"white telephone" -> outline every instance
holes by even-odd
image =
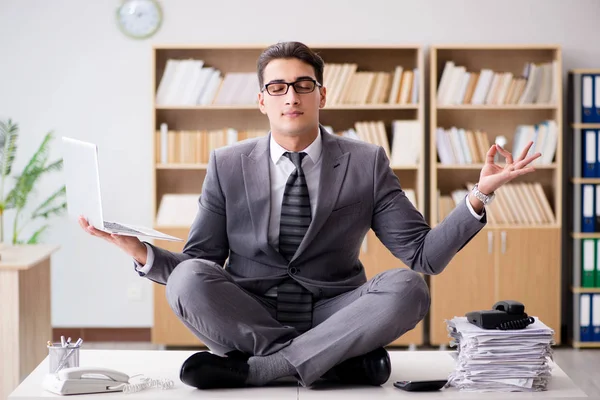
[[[129,376],[121,372],[110,369],[102,368],[94,368],[74,367],[60,370],[57,374],[48,374],[43,384],[45,389],[49,391],[60,395],[94,393],[123,391],[123,389],[129,382]]]
[[[142,377],[140,383],[131,383],[129,376],[124,373],[114,370],[105,368],[83,367],[64,368],[55,374],[48,374],[43,383],[43,388],[55,394],[64,395],[94,393],[115,392],[122,391],[126,393],[131,393],[150,388],[170,389],[174,387],[174,382],[169,379],[153,379]]]

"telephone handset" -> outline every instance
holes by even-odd
[[[525,308],[523,304],[517,301],[511,300],[505,300],[495,303],[492,310],[486,310],[469,312],[465,314],[469,322],[484,329],[498,329],[502,330],[517,329],[522,329],[535,322],[534,318],[528,316],[525,312]]]
[[[129,380],[129,376],[121,372],[115,370],[103,368],[85,368],[78,367],[74,368],[66,368],[58,372],[58,376],[60,380],[100,379],[104,381],[108,379],[116,382],[127,383]]]
[[[161,379],[153,379],[142,377],[140,383],[130,383],[130,377],[126,374],[112,369],[91,367],[74,367],[60,370],[58,373],[48,374],[43,383],[43,387],[47,390],[56,394],[62,395],[96,393],[113,392],[122,391],[125,393],[132,393],[150,388],[169,389],[174,387],[174,382],[170,379],[165,378]]]
[[[122,391],[125,386],[129,383],[129,376],[121,372],[112,369],[100,368],[73,367],[60,370],[57,374],[48,374],[44,383],[44,388],[54,393],[63,395],[69,394],[100,393]]]

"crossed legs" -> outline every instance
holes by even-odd
[[[365,353],[388,344],[415,327],[428,311],[430,300],[427,286],[419,274],[407,269],[396,269],[382,272],[358,288],[333,298],[316,301],[313,313],[313,328],[301,335],[292,327],[284,326],[275,319],[276,304],[274,299],[258,296],[248,292],[236,284],[228,273],[217,264],[204,260],[196,259],[186,261],[177,266],[169,278],[166,291],[169,304],[176,314],[184,323],[213,353],[222,355],[235,349],[254,356],[266,356],[279,352],[296,370],[302,384],[308,387],[334,366],[345,360]]]

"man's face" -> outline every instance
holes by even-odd
[[[259,104],[261,112],[267,115],[270,121],[271,130],[283,135],[296,136],[312,131],[318,126],[319,116],[319,109],[325,105],[325,88],[317,86],[310,92],[314,84],[311,80],[317,81],[313,67],[300,60],[293,58],[291,59],[276,59],[268,63],[263,74],[263,81],[265,85],[269,85],[270,94],[265,90],[259,93]],[[297,82],[295,86],[280,85],[282,83],[291,83]]]

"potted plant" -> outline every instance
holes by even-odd
[[[14,177],[14,182],[10,182],[13,164],[18,148],[19,127],[9,119],[7,122],[0,121],[0,243],[4,243],[5,221],[5,211],[15,209],[13,224],[12,244],[35,244],[39,243],[41,236],[49,227],[47,220],[53,216],[61,215],[66,209],[66,191],[64,185],[43,201],[32,207],[33,212],[26,209],[34,199],[32,195],[36,185],[42,177],[49,173],[61,170],[63,165],[62,159],[49,161],[49,149],[53,136],[52,131],[46,134],[40,145],[24,168],[22,172]],[[34,223],[42,222],[27,239],[21,237],[25,228]]]

